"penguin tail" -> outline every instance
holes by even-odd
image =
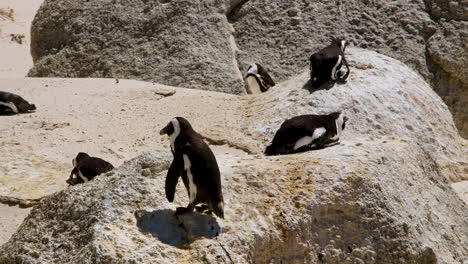
[[[224,205],[223,201],[218,202],[217,204],[213,206],[212,210],[215,214],[217,216],[220,218],[224,219]]]

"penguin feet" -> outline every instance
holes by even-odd
[[[344,79],[339,78],[339,80],[338,78],[336,82],[339,84],[344,84],[348,82]]]
[[[77,184],[78,182],[76,178],[70,178],[66,180],[66,184],[67,183],[70,185],[68,186],[73,186]]]
[[[202,205],[200,206],[196,206],[195,208],[198,213],[204,213],[202,214],[212,215],[212,212],[207,205]]]

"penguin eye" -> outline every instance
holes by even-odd
[[[173,122],[170,122],[167,127],[167,133],[168,135],[172,135],[174,132],[174,127],[172,123]]]

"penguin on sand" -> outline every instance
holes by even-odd
[[[181,176],[189,197],[189,203],[187,207],[178,207],[176,210],[176,215],[192,212],[196,208],[199,212],[207,210],[207,214],[212,212],[220,218],[224,218],[224,205],[221,186],[221,181],[219,168],[214,154],[198,133],[194,131],[192,127],[188,121],[181,117],[174,117],[160,132],[161,136],[166,134],[169,136],[171,149],[174,158],[166,176],[165,189],[166,197],[169,202],[173,202],[176,187],[179,177]],[[197,204],[204,204],[200,207],[196,207]]]
[[[0,92],[0,114],[10,114],[27,113],[36,110],[36,106],[27,101],[20,96],[12,93],[1,91]]]

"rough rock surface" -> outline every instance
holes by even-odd
[[[30,148],[24,149],[18,142],[10,143],[0,142],[1,155],[0,156],[0,202],[12,204],[18,203],[22,206],[33,206],[40,198],[64,189],[67,185],[63,179],[71,172],[65,164],[38,155],[32,152]]]
[[[215,1],[133,1],[129,0],[107,1],[44,1],[33,23],[31,52],[36,65],[28,75],[46,77],[110,77],[145,80],[169,85],[240,94],[245,92],[243,81],[234,59],[234,54],[229,37],[231,33],[221,6],[214,4]]]
[[[316,1],[290,1],[286,0],[276,1],[260,0],[247,2],[230,16],[236,30],[235,38],[240,51],[238,55],[242,69],[246,68],[248,62],[256,61],[268,66],[274,76],[281,80],[287,79],[293,73],[298,73],[302,66],[307,65],[308,55],[329,43],[331,37],[344,37],[356,46],[371,49],[395,58],[409,65],[425,77],[449,106],[456,119],[462,135],[468,137],[468,97],[467,93],[468,85],[468,55],[467,57],[468,25],[466,19],[468,12],[465,0],[451,1],[414,0],[410,1],[344,1],[340,0],[330,1],[326,0]]]
[[[174,215],[175,205],[184,206],[187,202],[186,192],[180,183],[176,195],[176,205],[168,203],[164,194],[165,171],[171,158],[170,152],[145,154],[124,165],[115,171],[99,177],[89,183],[72,187],[41,200],[9,242],[0,248],[0,263],[20,262],[29,263],[57,262],[64,263],[319,263],[460,263],[466,259],[467,241],[464,231],[468,228],[466,206],[453,191],[435,163],[422,147],[405,138],[354,139],[338,146],[308,153],[278,157],[251,157],[219,156],[225,202],[225,220],[195,213],[177,218]]]
[[[447,107],[422,78],[400,62],[374,52],[358,49],[350,49],[349,59],[353,73],[347,83],[320,90],[310,90],[306,71],[260,95],[240,97],[229,95],[229,105],[225,111],[190,112],[176,103],[185,100],[205,100],[216,93],[175,88],[175,96],[165,97],[165,103],[175,106],[153,114],[160,118],[182,114],[213,144],[227,144],[246,150],[249,154],[217,154],[222,176],[226,220],[218,219],[196,213],[176,218],[173,213],[176,206],[184,206],[187,202],[186,192],[179,183],[175,205],[166,201],[164,193],[165,174],[171,160],[167,138],[154,141],[155,146],[165,151],[146,153],[124,164],[114,171],[98,177],[89,183],[71,187],[42,199],[9,241],[0,247],[0,263],[45,263],[49,262],[70,263],[223,263],[464,263],[468,246],[466,237],[468,209],[448,183],[466,180],[466,153]],[[283,120],[298,114],[331,112],[342,109],[349,118],[341,144],[321,150],[286,156],[266,157],[260,154]]]
[[[150,80],[165,84],[240,94],[245,92],[239,69],[244,73],[249,63],[256,62],[266,66],[276,81],[283,81],[302,71],[311,53],[328,44],[332,36],[344,37],[358,47],[371,49],[403,61],[424,76],[449,106],[456,119],[456,123],[462,135],[468,137],[467,54],[468,33],[466,0],[418,0],[376,1],[340,0],[298,1],[282,0],[278,1],[258,0],[190,1],[184,0],[162,1],[94,1],[46,0],[37,15],[32,27],[32,51],[36,64],[29,76],[70,77],[114,77]]]

